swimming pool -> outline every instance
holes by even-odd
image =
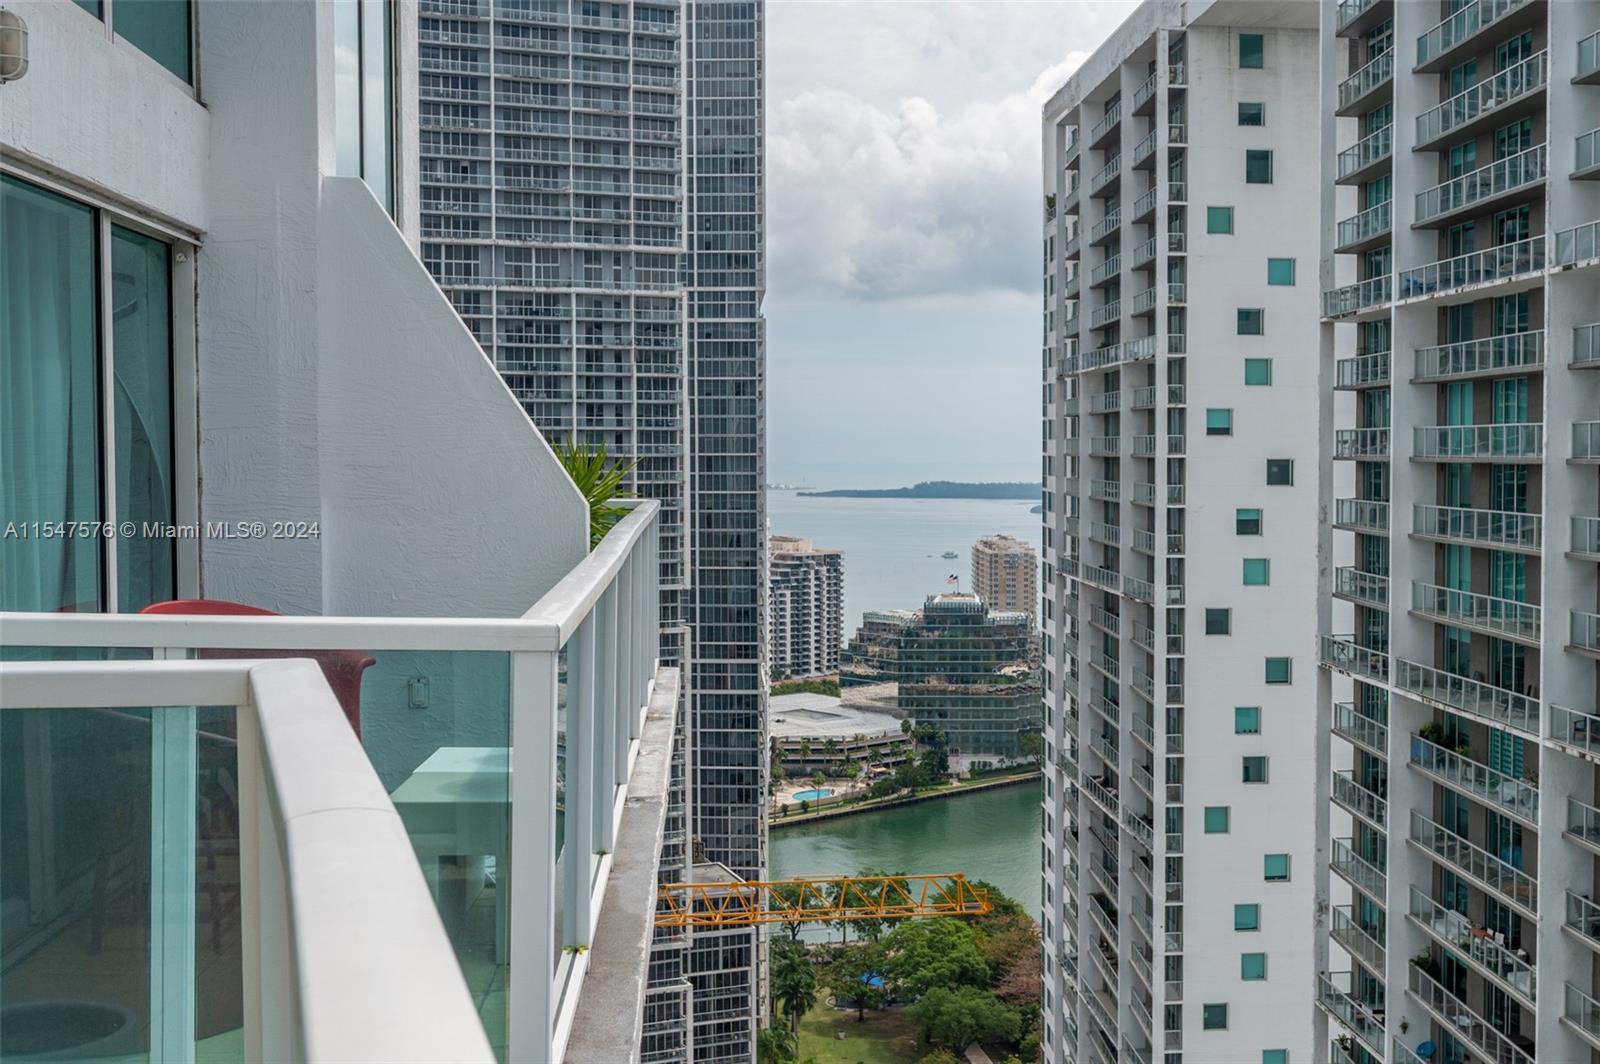
[[[834,793],[831,789],[810,789],[797,792],[791,798],[795,801],[813,801],[829,797]]]

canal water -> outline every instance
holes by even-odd
[[[804,875],[849,874],[869,867],[902,874],[963,873],[969,878],[989,881],[1037,915],[1040,903],[1040,838],[1043,826],[1039,783],[1033,782],[984,792],[826,820],[806,827],[774,829],[770,835],[769,878],[778,879]]]

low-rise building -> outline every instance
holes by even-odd
[[[773,535],[769,537],[769,592],[770,674],[775,679],[812,677],[837,674],[843,633],[844,564],[842,551],[816,547],[806,538]]]

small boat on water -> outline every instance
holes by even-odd
[[[955,551],[946,551],[940,556],[945,559],[957,559],[960,555]]]

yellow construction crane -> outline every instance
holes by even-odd
[[[812,877],[773,881],[687,883],[660,886],[656,926],[725,928],[761,924],[853,920],[878,920],[925,916],[979,916],[994,911],[986,891],[969,883],[963,874]]]

